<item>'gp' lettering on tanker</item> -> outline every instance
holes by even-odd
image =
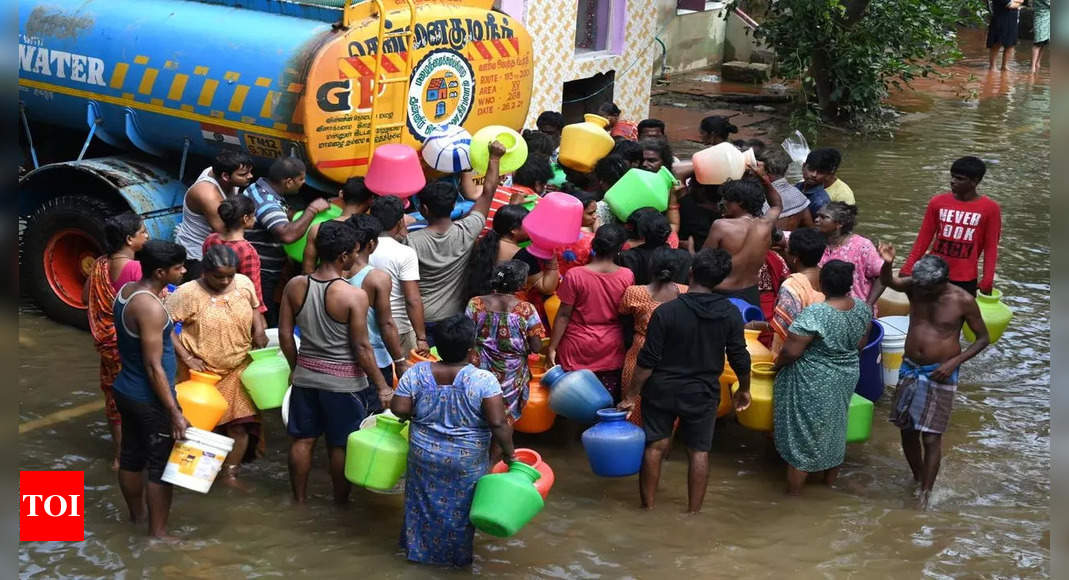
[[[19,65],[21,70],[28,73],[64,78],[68,78],[73,81],[100,86],[106,86],[103,77],[105,67],[103,60],[94,57],[19,43]]]

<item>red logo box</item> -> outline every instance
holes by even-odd
[[[20,541],[84,541],[84,471],[20,471],[20,527],[19,531]]]

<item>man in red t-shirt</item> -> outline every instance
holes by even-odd
[[[900,276],[910,276],[914,265],[930,248],[932,253],[944,259],[950,267],[949,281],[976,296],[977,289],[986,294],[991,294],[996,266],[1001,228],[1001,210],[997,202],[976,192],[986,172],[985,162],[976,157],[968,156],[956,160],[951,167],[951,191],[936,196],[929,202],[922,225],[911,252],[900,272]],[[978,264],[982,253],[984,260],[983,278],[978,281]]]

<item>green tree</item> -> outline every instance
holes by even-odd
[[[881,124],[882,102],[892,87],[900,88],[917,77],[933,74],[937,68],[960,58],[954,29],[965,22],[978,20],[985,10],[985,2],[980,0],[772,0],[757,35],[776,51],[779,74],[785,78],[800,79],[807,113],[826,121],[863,127]]]

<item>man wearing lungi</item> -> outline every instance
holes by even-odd
[[[926,255],[915,263],[911,276],[902,278],[895,276],[892,270],[896,252],[891,244],[880,243],[879,250],[884,262],[880,277],[884,285],[907,294],[911,305],[910,323],[905,344],[905,354],[901,367],[890,419],[901,431],[902,447],[916,483],[920,484],[920,508],[925,509],[939,469],[942,456],[942,434],[946,431],[956,390],[960,365],[975,356],[989,344],[989,335],[974,297],[968,292],[949,282],[949,266],[943,259],[935,255]],[[967,323],[977,339],[963,352],[959,340],[962,326]]]

